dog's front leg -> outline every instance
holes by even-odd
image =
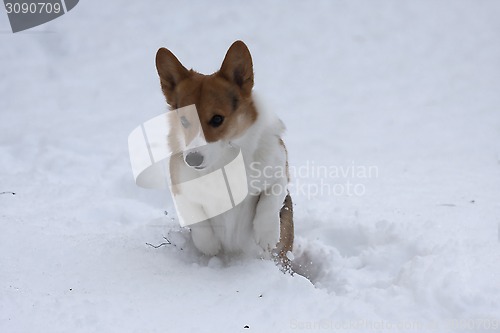
[[[280,211],[287,193],[286,189],[287,181],[286,179],[281,179],[271,186],[270,186],[260,193],[259,200],[257,204],[256,213],[253,224],[255,239],[257,243],[265,252],[269,252],[275,248],[279,240],[280,234]]]
[[[208,220],[201,222],[197,223],[191,226],[191,232],[193,241],[197,249],[206,255],[212,256],[218,254],[221,249],[221,243],[215,234],[213,229]]]

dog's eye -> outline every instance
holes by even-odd
[[[224,117],[220,115],[214,115],[209,122],[210,125],[215,128],[221,126],[224,120]]]
[[[190,123],[185,116],[181,116],[180,119],[181,123],[184,128],[188,128],[190,125]]]

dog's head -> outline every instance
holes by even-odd
[[[187,70],[175,56],[172,52],[165,48],[160,48],[156,55],[156,65],[160,79],[161,88],[171,109],[176,109],[190,105],[195,104],[205,139],[209,144],[194,149],[190,148],[193,138],[185,137],[183,147],[179,147],[183,152],[184,161],[188,166],[198,169],[209,167],[215,163],[229,146],[232,140],[242,135],[255,121],[257,117],[251,94],[254,82],[253,67],[250,53],[246,45],[241,41],[236,41],[230,47],[222,63],[220,70],[210,75],[204,75],[192,70]],[[190,125],[189,119],[181,119],[183,128],[188,129]]]

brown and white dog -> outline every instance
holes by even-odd
[[[284,263],[288,263],[287,252],[292,250],[294,235],[292,202],[287,189],[288,180],[287,167],[287,152],[281,137],[285,127],[275,115],[257,109],[252,96],[254,81],[252,58],[246,45],[241,41],[236,41],[229,48],[219,71],[210,75],[204,75],[192,70],[187,70],[168,49],[160,48],[156,55],[156,65],[160,79],[161,87],[171,110],[195,104],[207,144],[194,150],[187,147],[178,147],[182,154],[172,157],[170,163],[170,173],[193,173],[201,175],[207,174],[220,167],[218,161],[223,160],[232,146],[238,146],[241,150],[246,168],[249,193],[242,203],[222,214],[191,226],[191,233],[193,241],[198,250],[207,255],[213,256],[222,252],[229,253],[237,252],[268,257],[273,253]]]

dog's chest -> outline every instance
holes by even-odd
[[[255,245],[253,237],[253,221],[256,213],[256,209],[263,184],[262,179],[257,179],[251,169],[257,165],[262,166],[264,162],[256,158],[255,151],[251,152],[243,148],[242,151],[246,170],[248,193],[245,199],[230,210],[216,217],[210,219],[210,223],[217,238],[220,240],[225,251],[234,252],[238,252],[242,250],[245,252],[250,248]]]
[[[211,225],[217,238],[220,240],[225,251],[232,252],[238,252],[243,249],[244,250],[252,246],[253,244],[253,221],[259,196],[248,195],[243,201],[232,209],[209,220]]]

